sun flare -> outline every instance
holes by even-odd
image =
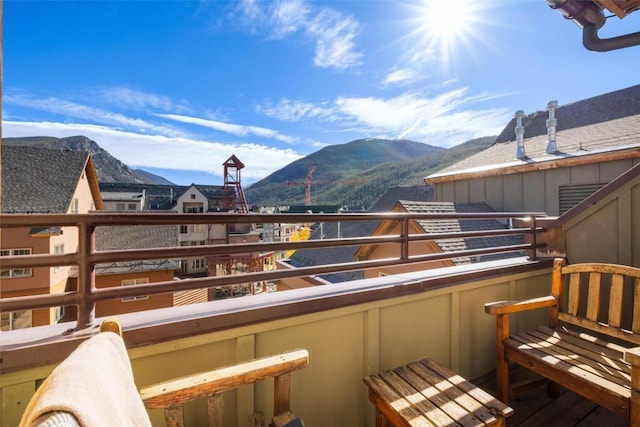
[[[427,30],[435,37],[448,39],[453,38],[465,32],[469,26],[473,21],[473,17],[471,7],[471,2],[468,0],[431,0],[426,3],[423,17]]]
[[[481,11],[487,6],[486,2],[480,2],[472,0],[422,0],[414,9],[415,14],[413,19],[417,24],[417,32],[421,36],[420,48],[425,49],[425,55],[428,54],[435,58],[445,66],[449,66],[454,57],[459,54],[461,49],[467,47],[473,38],[479,38],[478,28],[481,23]]]

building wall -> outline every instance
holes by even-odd
[[[505,175],[491,176],[435,184],[435,201],[442,202],[486,202],[497,211],[506,211],[510,212],[527,211],[544,212],[548,215],[553,216],[559,215],[559,187],[563,185],[594,184],[606,184],[625,172],[640,161],[640,159],[624,159],[603,163],[599,163]]]
[[[96,317],[102,317],[112,315],[148,310],[173,306],[173,293],[152,295],[145,299],[141,299],[133,301],[123,301],[120,299],[101,302],[98,302],[96,306]],[[150,271],[108,275],[101,275],[96,277],[96,288],[121,287],[124,280],[147,278],[149,283],[173,280],[173,271],[169,270],[163,270],[159,271]]]
[[[565,247],[569,263],[590,262],[598,262],[615,263],[640,267],[640,177],[636,177],[615,192],[605,197],[575,217],[569,220],[565,225]]]
[[[72,198],[78,199],[78,213],[87,213],[90,211],[95,210],[95,202],[92,196],[86,172],[83,172],[77,186]],[[71,204],[67,213],[71,213]]]
[[[49,254],[49,237],[32,238],[29,234],[30,228],[14,228],[12,229],[0,229],[0,244],[3,249],[19,249],[26,248],[31,249],[31,254]],[[44,294],[49,292],[49,268],[43,267],[32,268],[32,275],[29,277],[10,278],[2,280],[2,292],[4,297],[6,293],[11,293],[15,296],[19,296],[21,291],[30,292],[35,289],[41,290]]]

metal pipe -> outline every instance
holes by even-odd
[[[516,125],[515,130],[517,144],[516,151],[516,158],[520,159],[524,159],[526,156],[524,145],[524,127],[522,124],[522,120],[525,116],[524,111],[519,109],[515,114],[516,121]]]
[[[599,38],[598,33],[599,27],[593,24],[584,26],[583,31],[583,44],[585,48],[591,51],[604,52],[640,45],[640,32],[632,33],[620,36],[604,39]]]
[[[558,106],[558,102],[554,100],[548,102],[547,108],[549,112],[549,117],[546,123],[547,129],[547,142],[546,153],[551,154],[557,153],[556,136],[557,120],[555,117],[555,110]]]

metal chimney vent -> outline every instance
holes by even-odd
[[[557,152],[556,137],[557,120],[555,117],[555,111],[558,106],[558,102],[556,100],[548,101],[547,109],[549,112],[549,117],[546,122],[547,130],[547,142],[546,153],[552,154]]]
[[[517,122],[515,129],[516,139],[517,143],[516,154],[516,158],[520,159],[524,159],[526,156],[525,152],[523,139],[524,133],[524,127],[522,124],[522,119],[525,115],[523,110],[519,110],[515,113],[515,117]]]

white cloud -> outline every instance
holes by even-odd
[[[323,121],[331,121],[336,119],[334,115],[335,113],[334,109],[325,102],[317,104],[301,101],[286,99],[281,99],[276,105],[268,102],[263,105],[256,108],[258,112],[263,113],[270,117],[275,118],[279,120],[293,122],[312,119],[319,119]]]
[[[315,10],[303,0],[265,2],[246,0],[239,3],[237,8],[242,26],[252,31],[265,34],[270,39],[283,39],[299,31],[315,43],[314,63],[317,67],[344,69],[361,65],[362,53],[357,51],[355,39],[360,29],[360,24],[352,17],[333,9],[326,8]]]
[[[296,32],[306,20],[306,16],[310,11],[303,1],[298,0],[294,1],[274,2],[272,11],[273,33],[275,37],[282,38],[289,34]]]
[[[284,135],[274,130],[262,127],[246,125],[240,125],[205,119],[173,114],[155,114],[159,117],[205,127],[238,136],[244,137],[250,135],[254,135],[260,137],[274,139],[288,143],[292,143],[296,141],[296,138]]]
[[[281,39],[299,30],[306,22],[309,9],[303,0],[282,1],[273,1],[265,2],[250,0],[244,0],[237,3],[237,10],[243,26],[255,32],[266,33],[268,38],[277,39]]]
[[[314,58],[314,64],[323,68],[333,68],[344,69],[356,66],[361,65],[362,53],[356,51],[354,40],[359,30],[359,24],[352,18],[335,11],[328,9],[323,9],[308,26],[308,31],[316,37],[316,50]]]
[[[123,108],[131,108],[137,110],[158,110],[184,113],[190,111],[191,107],[184,101],[177,103],[173,101],[170,97],[141,91],[122,85],[115,85],[113,86],[101,86],[91,91],[91,95],[110,105],[117,106]]]
[[[391,98],[371,97],[338,97],[333,103],[325,102],[315,104],[307,102],[285,99],[274,105],[268,102],[258,108],[259,111],[278,119],[288,121],[316,120],[324,124],[325,130],[333,132],[351,132],[384,138],[406,138],[446,147],[455,145],[473,138],[497,134],[501,131],[510,115],[505,109],[495,108],[477,108],[480,103],[505,95],[483,93],[469,96],[467,88],[459,88],[432,96],[428,96],[412,93],[405,93]],[[409,75],[400,73],[397,78]]]
[[[404,68],[392,70],[383,80],[383,86],[389,86],[393,85],[398,86],[403,86],[415,83],[425,78],[426,77],[412,70]]]
[[[125,127],[143,132],[150,132],[159,133],[172,136],[183,136],[184,132],[173,127],[161,125],[157,125],[145,120],[137,118],[131,118],[121,114],[53,97],[43,98],[36,98],[29,95],[21,94],[8,93],[3,96],[3,103],[11,105],[15,105],[61,115],[78,119],[83,119],[105,124]]]
[[[477,102],[482,98],[489,99],[489,95],[471,97],[466,95],[467,89],[463,88],[444,93],[432,98],[421,97],[411,94],[406,94],[390,99],[370,98],[340,98],[335,102],[340,111],[365,130],[395,138],[407,138],[430,143],[441,146],[453,146],[472,138],[497,134],[504,126],[509,113],[503,109],[466,109],[465,105]]]
[[[260,179],[302,157],[294,151],[289,149],[284,150],[256,144],[210,142],[186,138],[142,134],[124,131],[106,126],[67,123],[3,121],[3,136],[10,137],[41,135],[60,137],[83,135],[95,141],[104,149],[127,165],[138,167],[147,167],[178,170],[203,171],[224,178],[221,164],[234,154],[244,163],[243,176],[251,180]]]

